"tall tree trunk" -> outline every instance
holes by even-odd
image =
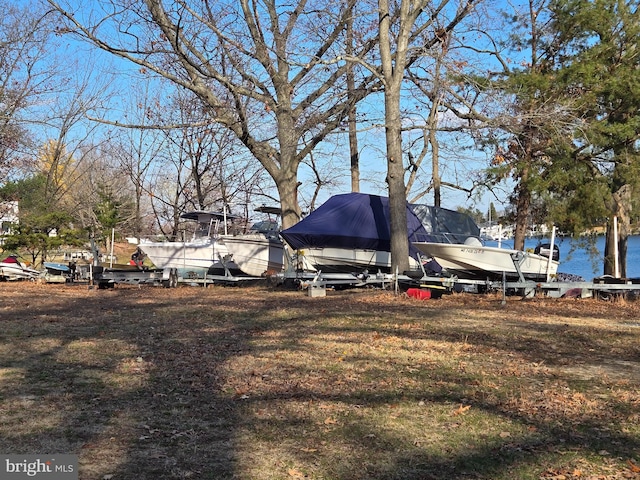
[[[287,169],[280,169],[277,174],[277,178],[274,178],[279,193],[282,219],[282,228],[285,229],[295,225],[300,219],[301,213],[298,200],[298,190],[299,184],[297,176],[297,167],[291,167]],[[289,165],[294,162],[288,162]]]
[[[607,223],[607,227],[605,243],[605,248],[604,275],[615,275],[616,241],[617,243],[618,273],[621,278],[626,278],[626,264],[628,239],[631,229],[631,186],[625,185],[612,195],[611,210],[612,214]],[[618,239],[615,238],[614,223],[614,217],[617,218],[617,231]]]
[[[350,111],[348,117],[349,140],[350,152],[351,188],[352,192],[359,192],[360,190],[359,155],[357,137],[356,110],[354,106]]]
[[[444,58],[447,53],[449,45],[450,37],[446,37],[448,38],[443,42],[441,55],[437,55],[434,73],[434,92],[432,100],[432,104],[427,123],[429,130],[429,142],[431,146],[432,168],[432,179],[434,194],[434,206],[441,207],[441,179],[439,169],[439,145],[437,136],[437,132],[439,119],[439,112],[442,96],[442,76],[441,72]]]
[[[379,0],[379,32],[381,64],[384,78],[385,125],[387,156],[387,178],[389,197],[391,249],[391,263],[392,273],[397,272],[401,273],[409,269],[409,256],[408,234],[406,210],[406,193],[404,181],[404,170],[402,158],[402,150],[400,96],[402,83],[406,62],[408,36],[415,19],[409,22],[408,3],[403,1],[400,7],[400,32],[395,40],[395,55],[392,54],[392,42],[389,4],[388,0]]]
[[[356,108],[354,99],[355,83],[352,63],[350,66],[346,73],[347,92],[350,108],[348,114],[348,133],[350,152],[351,186],[352,192],[360,192],[359,156],[357,137],[357,127]],[[353,55],[353,18],[351,15],[347,21],[346,38],[346,52],[349,57]]]
[[[525,241],[529,218],[532,197],[532,193],[528,185],[529,177],[529,165],[531,156],[526,151],[524,161],[521,162],[519,183],[516,189],[517,198],[516,199],[516,213],[514,237],[514,248],[518,250],[524,250]]]
[[[135,190],[135,207],[134,220],[133,231],[135,238],[139,241],[141,237],[142,227],[142,209],[141,200],[143,192],[141,186],[139,182],[135,182],[134,186]]]
[[[408,244],[406,208],[406,196],[404,180],[404,168],[402,158],[400,107],[399,96],[400,88],[386,91],[385,98],[386,140],[387,152],[387,179],[389,194],[392,271],[401,273],[409,269],[409,248]]]
[[[515,229],[514,234],[514,248],[518,250],[524,250],[525,241],[531,204],[531,192],[525,187],[520,189],[516,205],[517,205]]]
[[[432,179],[434,195],[434,207],[441,207],[441,180],[439,170],[439,146],[436,133],[437,125],[431,125],[429,131],[429,142],[431,146],[432,166]]]

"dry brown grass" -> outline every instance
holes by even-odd
[[[424,302],[375,290],[331,292],[324,298],[310,298],[299,292],[263,288],[183,287],[176,289],[121,287],[111,290],[91,290],[84,286],[73,286],[0,283],[0,453],[78,453],[81,479],[231,478],[244,479],[512,479],[640,479],[640,303],[628,301],[509,299],[505,306],[496,296],[454,295]]]

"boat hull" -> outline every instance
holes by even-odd
[[[160,269],[169,268],[175,268],[184,271],[206,272],[210,269],[224,269],[220,259],[230,254],[226,246],[212,238],[205,238],[189,242],[158,242],[140,241],[139,248],[144,252],[155,267]]]
[[[361,272],[365,270],[373,273],[379,271],[383,273],[391,273],[391,256],[390,252],[378,250],[335,248],[305,248],[298,251],[298,258],[304,256],[304,262],[313,266],[316,270],[325,273],[348,273]],[[417,261],[410,257],[410,269],[414,270],[419,268]]]
[[[157,268],[175,268],[189,277],[189,272],[201,276],[207,273],[215,275],[224,275],[227,270],[233,275],[256,276],[262,276],[269,270],[280,271],[283,267],[283,244],[275,239],[269,239],[260,235],[242,235],[230,237],[222,236],[215,238],[205,238],[189,242],[140,242],[139,247]]]
[[[501,279],[504,273],[508,278],[517,278],[518,274],[512,254],[522,257],[522,261],[518,262],[521,272],[526,279],[543,280],[549,275],[556,275],[560,262],[533,253],[501,248],[459,244],[446,244],[423,242],[415,242],[412,244],[425,255],[433,257],[441,267],[451,273],[456,274],[461,278]]]
[[[247,275],[258,277],[263,276],[268,272],[279,272],[283,269],[284,261],[284,251],[282,242],[276,239],[267,238],[261,235],[243,235],[232,237],[222,237],[221,240],[226,247],[232,259],[241,271]]]
[[[40,271],[21,266],[20,264],[5,262],[0,262],[0,279],[7,280],[31,280],[35,279],[41,275]]]

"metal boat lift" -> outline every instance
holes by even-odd
[[[237,275],[232,272],[229,267],[229,258],[218,255],[220,262],[223,267],[222,273],[218,274],[205,273],[202,275],[195,275],[187,277],[178,276],[177,282],[189,285],[199,285],[206,286],[214,284],[229,285],[237,285],[261,281],[265,281],[267,277],[259,277],[244,275]]]
[[[564,296],[587,298],[595,296],[606,297],[633,292],[640,292],[640,279],[631,279],[599,278],[591,282],[583,281],[553,281],[538,282],[530,280],[506,281],[463,279],[454,276],[450,277],[432,276],[426,275],[419,278],[415,276],[384,274],[378,273],[374,275],[352,274],[335,274],[319,272],[309,273],[299,272],[295,274],[287,273],[283,274],[283,284],[297,285],[300,289],[353,288],[367,287],[378,288],[394,288],[400,284],[404,286],[435,290],[448,293],[466,291],[481,293],[492,291],[502,291],[505,295],[515,295],[530,299],[539,293],[551,298],[560,298]]]
[[[539,293],[551,298],[560,298],[566,296],[585,298],[596,296],[603,297],[607,297],[624,295],[631,292],[636,292],[640,293],[640,279],[620,279],[612,277],[598,277],[591,282],[585,281],[560,281],[538,282],[533,281],[517,282],[506,282],[502,285],[502,289],[505,293],[510,291],[517,295],[520,295],[526,298],[530,298]]]
[[[93,266],[91,280],[99,289],[114,288],[115,284],[146,285],[161,286],[167,288],[175,288],[178,284],[178,276],[176,268],[154,269],[122,268],[106,268],[99,266]]]
[[[525,259],[524,255],[513,254],[512,259],[518,275],[517,280],[507,280],[505,273],[502,280],[461,279],[456,276],[441,276],[429,275],[420,260],[421,270],[410,274],[391,274],[381,273],[371,274],[367,272],[355,273],[333,273],[287,270],[281,275],[281,282],[307,290],[311,296],[319,296],[312,293],[330,287],[338,289],[343,288],[373,287],[382,288],[396,288],[400,285],[434,290],[448,293],[466,291],[481,293],[491,291],[502,291],[504,296],[515,295],[530,298],[537,294],[541,294],[551,298],[559,298],[565,296],[584,298],[596,296],[607,297],[614,295],[623,295],[630,292],[640,292],[640,279],[619,279],[611,277],[599,277],[590,282],[586,281],[568,281],[558,280],[557,276],[546,281],[526,280],[519,267]]]

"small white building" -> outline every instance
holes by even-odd
[[[7,202],[0,202],[0,236],[10,234],[11,232],[11,226],[19,222],[18,211],[18,201],[9,201]]]
[[[514,229],[512,225],[505,226],[501,224],[490,224],[481,227],[480,232],[481,238],[487,240],[491,240],[495,241],[509,239],[513,237],[514,233]]]

